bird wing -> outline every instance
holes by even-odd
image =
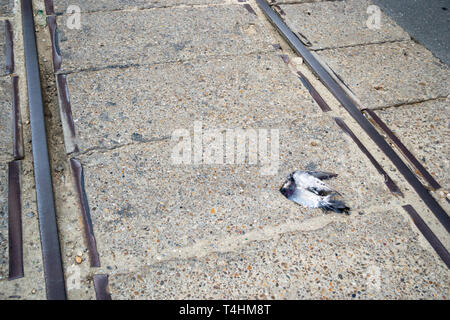
[[[307,187],[306,190],[315,194],[319,196],[324,197],[335,193],[335,191],[334,190],[330,190],[321,188],[313,187]]]
[[[292,173],[288,178],[288,182],[281,188],[281,192],[290,200],[307,207],[314,208],[320,208],[337,212],[346,212],[349,210],[342,201],[332,200],[332,196],[339,193],[320,180],[323,179],[329,179],[336,176],[336,174],[323,172],[299,171],[299,170]]]
[[[296,178],[297,186],[317,195],[321,196],[325,196],[335,194],[339,194],[338,192],[330,187],[318,178],[316,176],[312,175],[308,172],[300,172],[294,176]],[[318,175],[323,176],[330,173],[316,172]]]

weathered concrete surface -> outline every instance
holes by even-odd
[[[231,1],[221,0],[163,0],[165,1],[157,0],[130,0],[126,1],[120,0],[100,0],[81,3],[71,0],[54,0],[54,8],[56,13],[65,13],[70,5],[78,5],[82,12],[108,11],[119,10],[127,10],[140,9],[164,7],[170,7],[180,5],[197,5],[218,4],[222,4]]]
[[[6,162],[0,163],[0,269],[0,300],[10,299],[14,300],[21,299],[45,299],[46,295],[42,264],[42,255],[40,243],[40,238],[36,205],[33,169],[32,161],[27,159],[22,162],[21,191],[22,211],[23,250],[24,276],[25,277],[11,281],[8,280],[9,269],[8,250],[8,210],[7,205],[8,171]],[[30,154],[31,150],[27,149],[26,155]]]
[[[342,0],[268,0],[269,4],[297,4],[315,2],[332,1],[344,1]]]
[[[281,112],[285,121],[294,121],[303,115],[320,111],[319,107],[313,104],[309,95],[295,76],[291,74],[280,58],[275,54],[269,54],[242,56],[238,58],[221,58],[205,60],[197,60],[185,63],[175,63],[136,68],[102,70],[97,72],[82,72],[68,75],[69,91],[71,96],[72,110],[80,151],[84,152],[94,148],[111,148],[137,141],[145,141],[170,136],[175,129],[192,127],[194,121],[204,119],[205,125],[212,121],[220,128],[248,127],[253,128],[278,123]]]
[[[8,214],[8,171],[7,164],[0,162],[0,281],[8,277]]]
[[[450,163],[449,159],[450,149],[450,104],[449,99],[442,99],[411,105],[406,105],[399,107],[376,111],[380,117],[391,129],[444,188],[448,190],[450,187]]]
[[[398,0],[394,1],[388,0],[373,0],[374,3],[380,5],[387,14],[389,15],[417,41],[428,49],[442,61],[450,66],[450,42],[449,23],[449,10],[450,8],[448,0],[418,0],[414,1],[404,0]]]
[[[192,59],[201,57],[237,55],[245,55],[250,53],[273,50],[271,37],[262,27],[256,16],[240,5],[192,8],[188,7],[165,8],[150,10],[83,14],[83,21],[81,30],[66,28],[66,16],[60,16],[57,21],[59,29],[59,43],[62,54],[62,70],[98,69],[114,66],[128,66],[138,64],[149,64]]]
[[[364,107],[371,108],[377,108],[409,103],[442,97],[446,97],[450,92],[448,67],[437,59],[425,48],[411,41],[390,43],[352,47],[321,51],[320,55],[329,65],[345,82],[361,101]]]
[[[205,246],[204,251],[193,249],[190,256],[184,259],[170,258],[127,274],[117,274],[110,277],[111,292],[116,299],[384,299],[447,299],[449,291],[448,280],[448,268],[430,250],[402,213],[395,210],[375,210],[362,216],[356,215],[345,220],[338,216],[331,218],[328,223],[321,222],[320,217],[305,219],[305,224],[309,222],[313,227],[272,236],[261,232],[261,239],[246,242],[238,240],[221,252]]]
[[[295,121],[284,117],[286,113],[280,111],[279,124],[270,123],[270,114],[257,128],[280,128],[280,152],[279,169],[274,175],[262,176],[259,166],[239,164],[233,165],[175,165],[170,157],[177,141],[166,141],[135,144],[100,154],[96,153],[83,157],[87,193],[102,264],[117,273],[138,268],[143,265],[154,263],[180,250],[190,252],[190,247],[202,242],[211,242],[208,248],[213,249],[221,246],[227,237],[241,235],[242,239],[265,228],[280,228],[280,232],[284,232],[309,217],[334,217],[317,210],[308,210],[286,199],[279,190],[287,175],[297,169],[315,169],[339,173],[339,177],[328,182],[341,192],[345,200],[353,210],[353,216],[366,213],[369,207],[383,208],[392,199],[380,176],[366,159],[345,136],[330,117],[298,117]],[[205,128],[222,128],[212,119],[203,119]],[[348,216],[340,215],[338,219],[347,222]]]
[[[10,16],[14,8],[14,0],[0,0],[0,15],[3,16]]]
[[[403,40],[410,40],[409,35],[384,14],[381,15],[381,27],[378,29],[369,29],[366,23],[369,17],[367,9],[372,3],[368,0],[349,0],[345,1],[330,1],[309,3],[282,5],[281,8],[287,14],[283,17],[290,29],[295,32],[299,32],[312,43],[311,49],[318,49],[342,47],[364,44]]]
[[[12,105],[11,107],[12,99],[11,78],[7,76],[5,77],[0,77],[0,161],[5,161],[11,158],[12,154],[12,133],[11,129],[12,123]]]

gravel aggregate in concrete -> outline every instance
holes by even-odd
[[[414,231],[406,217],[395,210],[377,210],[345,220],[335,219],[317,229],[283,233],[274,239],[267,238],[254,241],[244,242],[223,252],[217,252],[212,248],[208,253],[193,252],[192,257],[185,259],[168,259],[128,274],[111,275],[110,286],[114,299],[447,299],[449,291],[449,270],[439,258],[420,243],[418,234]]]
[[[366,9],[373,3],[368,0],[348,0],[346,1],[331,1],[283,5],[281,7],[286,14],[284,18],[290,29],[295,32],[299,32],[311,42],[311,49],[317,49],[332,48],[390,41],[405,40],[410,40],[409,35],[386,15],[381,15],[380,29],[369,29],[366,23],[369,17]]]
[[[388,0],[373,0],[374,4],[377,4],[402,27],[418,42],[423,45],[442,61],[450,66],[450,45],[449,20],[449,4],[448,0],[418,0],[414,1],[404,0],[398,0],[394,1]]]
[[[297,4],[315,2],[334,1],[346,1],[344,0],[268,0],[269,4]]]
[[[26,156],[21,163],[21,187],[23,254],[24,271],[25,277],[11,281],[8,280],[9,272],[8,245],[8,166],[7,161],[0,160],[0,300],[41,300],[46,298],[43,270],[41,245],[35,196],[35,185],[33,171],[33,164],[30,158]],[[26,155],[31,154],[28,145]]]
[[[274,42],[268,32],[264,29],[256,16],[250,13],[241,5],[203,7],[197,8],[181,7],[139,11],[93,13],[84,15],[80,30],[70,29],[66,26],[66,16],[59,16],[57,20],[58,28],[59,45],[62,55],[62,70],[95,69],[118,66],[127,66],[139,64],[149,64],[192,59],[201,57],[238,55],[243,55],[256,52],[271,51],[275,50],[270,44]]]
[[[53,0],[55,12],[59,14],[66,13],[70,5],[78,5],[82,12],[108,11],[119,10],[131,10],[152,8],[165,7],[170,7],[180,5],[201,5],[220,4],[225,3],[225,0],[163,0],[165,1],[157,0],[129,0],[125,1],[121,0],[106,0],[86,1],[82,3],[78,3],[72,0]]]
[[[0,281],[7,279],[9,270],[8,265],[8,168],[7,163],[0,162]]]
[[[286,121],[293,121],[308,113],[317,114],[320,110],[296,76],[291,73],[280,57],[274,54],[242,56],[234,59],[226,58],[204,59],[183,63],[174,63],[135,68],[101,70],[97,72],[81,72],[68,75],[68,83],[77,138],[81,152],[96,148],[113,148],[125,144],[163,138],[171,135],[175,129],[192,128],[194,121],[204,119],[204,125],[209,127],[212,123],[220,128],[248,127],[252,128],[277,124],[281,116]]]
[[[447,97],[450,92],[449,73],[448,67],[437,59],[424,47],[411,41],[379,44],[320,51],[320,55],[344,81],[356,95],[366,108],[379,108],[443,97]]]
[[[275,42],[256,17],[240,5],[232,5],[191,8],[192,4],[224,3],[212,0],[134,1],[101,1],[83,4],[82,25],[81,31],[66,28],[67,15],[58,16],[60,46],[63,54],[63,71],[67,71],[75,124],[82,153],[77,155],[84,165],[87,194],[102,264],[101,272],[109,273],[113,299],[252,298],[304,299],[311,298],[371,299],[376,298],[405,299],[446,299],[449,292],[449,272],[399,207],[399,201],[390,195],[381,177],[349,138],[342,133],[329,115],[324,115],[298,80],[272,51]],[[355,47],[353,51],[321,51],[345,71],[335,69],[361,98],[370,98],[381,106],[448,94],[448,70],[419,45],[406,41],[402,43]],[[204,129],[280,129],[280,162],[276,175],[262,176],[259,165],[237,164],[174,165],[170,157],[177,141],[170,140],[173,130],[183,128],[192,133],[195,120],[201,120]],[[45,298],[42,264],[32,178],[32,167],[30,161],[24,167],[24,193],[25,277],[16,282],[0,281],[0,298]],[[279,190],[287,175],[295,169],[321,170],[339,173],[338,177],[327,182],[339,191],[352,210],[351,216],[324,213],[319,210],[304,208],[286,199]],[[448,128],[446,103],[420,106],[425,111],[410,115],[408,106],[384,110],[379,113],[404,140],[430,140],[434,146],[423,146],[424,153],[448,154],[448,145],[439,139]],[[86,254],[74,239],[81,232],[76,219],[76,206],[67,206],[74,216],[60,217],[66,276],[70,276],[74,266],[82,267],[81,289],[69,292],[71,297],[87,297],[93,282],[86,276]],[[6,169],[0,140],[0,278],[7,272],[5,236]],[[428,131],[426,125],[419,127],[427,139],[410,135],[409,128],[414,121],[420,122],[418,114],[438,124]],[[372,40],[357,24],[341,26],[357,39]],[[70,172],[55,175],[68,190],[59,197],[70,202]],[[403,35],[393,23],[379,39]],[[56,12],[63,13],[70,0],[57,0]],[[447,174],[448,166],[433,169],[429,171]],[[381,99],[366,87],[377,92],[390,89]],[[361,20],[365,11],[352,12],[351,16]],[[324,12],[326,25],[330,25],[330,12]],[[169,6],[141,11],[148,6]],[[348,11],[336,11],[337,19]],[[351,2],[362,8],[365,1]],[[338,33],[333,36],[353,40]],[[405,109],[404,115],[393,114]],[[78,265],[75,256],[82,257]]]
[[[450,162],[449,158],[450,150],[450,101],[446,99],[434,100],[412,105],[405,105],[400,107],[381,110],[376,111],[379,116],[400,139],[405,145],[416,157],[439,183],[447,190],[450,188]]]

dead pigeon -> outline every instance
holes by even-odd
[[[306,207],[313,208],[320,208],[326,211],[332,211],[338,213],[342,213],[349,214],[350,208],[345,205],[343,201],[333,199],[333,196],[340,194],[321,181],[324,180],[329,179],[337,176],[337,174],[313,171],[296,171],[288,176],[287,180],[279,191],[288,199]]]

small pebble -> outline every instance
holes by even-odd
[[[293,63],[297,65],[298,66],[303,64],[303,59],[300,57],[293,57],[292,59]]]
[[[83,260],[80,256],[77,255],[75,258],[75,260],[77,264],[81,264]]]

